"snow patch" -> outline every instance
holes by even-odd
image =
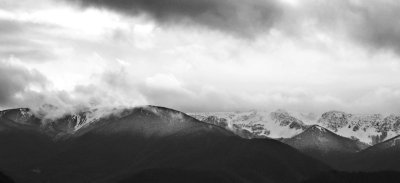
[[[235,126],[239,127],[259,136],[264,136],[272,138],[288,138],[298,134],[303,131],[302,127],[297,129],[290,126],[292,122],[299,123],[299,125],[304,125],[301,121],[297,119],[292,116],[287,112],[283,110],[278,110],[273,112],[265,111],[259,111],[237,112],[219,112],[197,113],[188,113],[193,117],[203,122],[207,117],[212,116],[216,116],[217,118],[226,119],[226,121],[230,130],[234,131]],[[281,119],[276,118],[283,117],[288,124],[283,124]]]

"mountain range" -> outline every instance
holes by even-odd
[[[291,114],[283,110],[278,110],[270,113],[253,111],[248,113],[206,113],[191,114],[191,115],[205,122],[222,126],[231,131],[236,131],[243,130],[250,134],[248,137],[257,138],[274,138],[295,148],[302,152],[327,164],[337,170],[348,171],[400,171],[400,139],[398,132],[398,116],[392,114],[385,117],[381,115],[354,115],[336,111],[332,111],[324,113],[319,117],[310,118],[311,115]],[[276,136],[277,133],[264,133],[271,131],[286,132]],[[220,125],[219,121],[224,121],[227,125]]]
[[[181,112],[166,108],[153,106],[146,106],[128,109],[124,109],[110,115],[92,119],[93,112],[81,112],[74,114],[67,114],[56,119],[43,119],[41,115],[27,109],[15,109],[2,111],[0,117],[0,170],[17,182],[190,182],[280,182],[285,183],[300,182],[323,172],[331,171],[330,167],[308,156],[281,142],[270,139],[248,139],[242,138],[233,133],[218,126],[199,121]]]
[[[328,129],[341,136],[358,140],[367,144],[372,145],[379,143],[394,137],[400,134],[400,115],[390,114],[391,115],[373,114],[353,114],[337,111],[330,111],[317,115],[313,113],[307,113],[289,112],[281,109],[271,112],[261,111],[239,112],[222,112],[200,113],[188,113],[192,116],[201,121],[220,125],[232,131],[238,131],[246,130],[251,136],[261,138],[266,137],[278,139],[281,138],[288,138],[303,132],[309,127],[313,125],[318,125]],[[221,125],[221,121],[226,124]]]
[[[281,110],[268,113],[251,112],[243,113],[215,113],[214,115],[194,114],[189,115],[175,110],[156,106],[143,106],[134,108],[81,110],[63,114],[58,116],[41,110],[36,111],[26,108],[13,109],[0,111],[0,182],[40,182],[187,182],[271,182],[284,183],[317,182],[361,182],[366,177],[370,178],[366,181],[379,180],[383,182],[396,182],[400,176],[400,155],[400,135],[372,145],[363,142],[356,138],[349,138],[336,133],[356,119],[355,115],[345,115],[339,112],[326,112],[319,118],[312,114],[294,114]],[[397,125],[390,123],[388,132]],[[396,119],[390,115],[384,118]],[[316,120],[317,124],[312,124],[312,120]],[[365,172],[360,174],[351,172]]]

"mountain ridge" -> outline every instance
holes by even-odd
[[[289,138],[302,132],[312,125],[317,124],[347,138],[357,139],[365,143],[372,145],[382,142],[395,136],[400,135],[400,115],[392,114],[388,115],[376,114],[351,114],[334,110],[323,113],[318,117],[313,113],[306,114],[293,112],[289,112],[284,110],[277,110],[270,112],[266,111],[238,112],[193,113],[189,114],[200,120],[204,120],[208,117],[213,116],[214,120],[225,121],[229,126],[233,126],[237,129],[244,129],[251,133],[254,136],[259,138],[266,137],[279,139],[282,138]],[[282,117],[277,120],[273,117]]]
[[[291,147],[278,141],[270,139],[244,139],[221,127],[199,121],[183,113],[171,109],[153,106],[135,108],[120,115],[110,116],[95,122],[91,122],[72,133],[62,134],[60,138],[56,138],[39,130],[49,130],[40,126],[32,130],[20,129],[16,127],[9,130],[0,132],[0,145],[2,149],[0,153],[0,167],[17,182],[118,182],[133,175],[141,177],[146,176],[148,171],[170,178],[178,172],[187,172],[194,177],[199,177],[204,172],[213,172],[205,181],[219,180],[218,175],[225,175],[228,181],[232,179],[238,182],[272,182],[285,183],[300,182],[319,173],[332,170],[329,166],[303,154]],[[4,114],[0,119],[0,126],[5,120]],[[75,129],[73,124],[62,126]],[[68,120],[64,120],[65,124],[69,124]],[[77,118],[69,118],[78,121]],[[166,170],[177,170],[171,172]]]

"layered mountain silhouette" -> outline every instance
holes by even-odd
[[[36,114],[28,109],[17,109],[0,112],[0,168],[17,182],[158,182],[280,182],[285,183],[300,182],[323,172],[332,170],[328,166],[303,154],[289,146],[278,141],[269,139],[244,139],[221,127],[199,121],[181,112],[166,108],[153,106],[146,106],[127,109],[99,118],[90,118],[90,112],[71,114],[55,119],[42,119],[40,115]]]
[[[336,134],[327,129],[317,125],[313,125],[303,132],[291,138],[285,139],[283,141],[288,144],[304,152],[314,152],[322,156],[328,155],[330,153],[354,153],[359,151],[368,147],[368,145],[355,140],[343,137]]]
[[[291,138],[281,140],[284,142],[299,150],[304,153],[322,161],[323,162],[338,170],[354,172],[367,172],[390,171],[400,171],[400,136],[398,136],[372,146],[370,146],[359,141],[339,136],[327,129],[317,125],[314,125],[302,133]],[[348,176],[347,174],[343,174],[343,176]]]
[[[400,171],[400,136],[398,136],[368,148],[360,152],[349,161],[347,161],[344,167],[345,170],[366,171],[366,172],[377,171],[384,171],[391,170]]]
[[[289,138],[284,138],[278,141],[263,136],[266,132],[262,124],[255,122],[248,126],[241,126],[218,116],[209,116],[200,121],[181,112],[166,108],[154,106],[144,106],[128,109],[113,109],[107,112],[99,110],[86,110],[49,118],[42,113],[25,108],[0,111],[0,170],[9,176],[0,175],[0,181],[33,182],[236,182],[364,182],[375,180],[397,182],[398,173],[389,171],[400,171],[400,136],[395,137],[371,146],[357,140],[341,136],[329,130],[335,128],[339,131],[349,126],[349,121],[361,127],[362,123],[354,123],[355,116],[335,112],[327,114],[318,121],[322,124],[327,123],[331,120],[337,120],[330,129],[316,125],[307,125],[293,115],[281,110],[267,114],[273,124],[289,130],[298,130],[303,131]],[[239,118],[227,118],[229,119],[254,121],[265,119],[257,113],[250,113]],[[396,127],[395,119],[387,123],[389,128]],[[347,172],[337,172],[332,170],[349,171]],[[260,131],[256,136],[254,131]]]
[[[303,132],[291,138],[281,140],[304,153],[316,158],[334,167],[338,167],[344,158],[347,158],[352,155],[368,147],[368,145],[356,140],[351,139],[340,136],[334,133],[327,129],[317,125],[313,125]]]
[[[269,113],[212,113],[213,117],[211,119],[209,114],[201,113],[193,116],[199,119],[208,119],[203,121],[221,126],[221,120],[226,127],[228,125],[244,129],[249,133],[248,137],[252,138],[269,137],[257,135],[265,131],[283,131],[297,128],[300,132],[288,138],[276,138],[288,144],[304,153],[325,163],[338,170],[353,171],[400,171],[399,141],[400,137],[395,135],[399,133],[400,119],[398,115],[391,115],[385,116],[378,114],[353,114],[337,111],[329,111],[322,114],[320,118],[310,118],[300,114],[291,114],[283,110],[279,110]],[[308,124],[316,123],[317,125],[308,125],[301,120],[312,120],[316,121],[307,121]],[[268,126],[269,123],[279,124],[279,126]],[[230,130],[236,133],[236,131]]]

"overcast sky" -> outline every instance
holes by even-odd
[[[165,106],[188,112],[200,111],[273,110],[278,108],[302,112],[321,112],[329,110],[339,110],[358,113],[398,113],[400,109],[400,2],[396,0],[338,0],[332,1],[324,0],[107,0],[0,0],[0,108],[23,107],[37,107],[47,104],[63,107],[84,106],[92,107],[111,106],[132,106],[148,104]]]

